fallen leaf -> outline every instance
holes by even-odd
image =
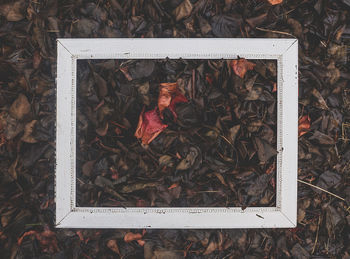
[[[178,185],[178,183],[176,183],[172,184],[169,188],[168,186],[168,190],[170,190],[176,188]]]
[[[167,126],[168,125],[163,124],[159,117],[157,112],[157,108],[154,109],[146,112],[142,111],[139,117],[139,120],[137,128],[135,133],[135,137],[141,139],[143,144],[148,144],[160,134]]]
[[[137,240],[137,242],[140,246],[144,246],[145,242],[146,241],[139,239],[141,240]]]
[[[19,94],[18,98],[13,102],[10,108],[9,112],[12,117],[19,120],[23,119],[25,116],[29,114],[31,107],[31,106],[26,96],[22,94]]]
[[[272,92],[277,92],[277,83],[274,82],[273,84],[273,88]]]
[[[107,247],[117,254],[120,255],[121,255],[119,249],[118,245],[116,240],[111,239],[111,241],[110,239],[107,243]]]
[[[24,128],[24,134],[21,139],[23,142],[30,143],[36,143],[37,141],[32,135],[34,127],[37,121],[38,120],[32,120],[32,121],[26,124]]]
[[[191,14],[193,7],[190,1],[188,0],[184,0],[181,4],[177,6],[173,13],[175,17],[176,21],[178,21],[189,16]]]
[[[128,243],[128,242],[132,242],[132,241],[141,239],[142,238],[142,234],[138,233],[135,233],[129,232],[127,233],[126,233],[124,237],[124,241]]]
[[[310,122],[310,117],[307,115],[304,116],[299,119],[298,125],[299,123],[298,129],[299,137],[305,134],[309,131],[311,125]]]
[[[253,70],[256,65],[256,64],[253,63],[243,58],[235,60],[233,60],[231,62],[231,67],[232,67],[235,74],[242,78],[243,78],[247,71],[249,70]]]
[[[25,18],[24,13],[25,15],[26,5],[24,0],[19,0],[21,1],[16,1],[11,3],[0,5],[0,15],[5,16],[6,20],[12,22],[16,22],[21,20]]]
[[[109,126],[108,122],[106,122],[105,125],[96,129],[96,133],[100,136],[105,136],[107,134]]]
[[[212,243],[211,241],[203,254],[204,255],[208,255],[212,253],[213,252],[218,249],[218,244],[216,242],[212,241]]]
[[[220,173],[216,172],[214,172],[214,174],[219,180],[223,185],[227,186],[226,182],[225,182],[224,178]]]
[[[280,4],[284,1],[282,0],[268,0],[268,1],[271,5],[275,5]]]
[[[123,67],[121,68],[120,69],[120,70],[124,75],[127,79],[129,81],[133,80],[132,79],[132,78],[128,71],[128,67]]]
[[[316,98],[319,104],[321,109],[323,109],[328,110],[329,108],[326,103],[326,102],[320,92],[315,88],[313,88],[312,92],[311,90],[312,95]]]
[[[188,102],[188,101],[184,95],[178,90],[178,84],[176,83],[161,83],[160,86],[158,101],[158,108],[160,113],[160,117],[163,118],[163,112],[165,108],[169,108],[173,115],[175,119],[177,118],[177,114],[175,112],[175,108],[176,104],[184,102]]]
[[[35,69],[39,68],[41,61],[42,58],[39,51],[35,51],[33,57],[33,65],[34,69]]]

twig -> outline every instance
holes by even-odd
[[[298,179],[298,182],[305,184],[320,190],[329,194],[343,201],[345,201],[345,199],[337,195],[326,190],[322,188],[309,183],[302,180]]]
[[[296,38],[295,36],[289,33],[281,31],[270,30],[268,29],[257,27],[255,27],[255,29],[266,32],[270,32],[280,34],[291,36],[291,37]]]
[[[319,215],[318,223],[317,228],[316,238],[315,241],[311,254],[313,254],[315,250],[318,240],[319,228],[321,219],[321,215]]]

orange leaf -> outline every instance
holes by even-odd
[[[25,232],[18,240],[17,244],[20,246],[23,241],[24,237],[31,235],[36,235],[37,233],[36,231],[30,230],[32,231]]]
[[[271,5],[275,5],[279,4],[283,2],[283,0],[268,0],[268,1]]]
[[[160,84],[160,88],[158,100],[158,108],[160,113],[160,117],[163,118],[163,117],[162,113],[165,108],[169,107],[170,110],[173,114],[176,119],[177,116],[175,112],[175,105],[178,103],[182,102],[186,102],[188,101],[184,95],[178,90],[178,86],[176,82],[174,83],[162,83]]]
[[[138,233],[136,233],[128,232],[124,237],[124,241],[128,243],[129,242],[136,240],[138,240],[142,238],[142,234]]]
[[[125,234],[124,239],[125,242],[128,243],[132,241],[141,239],[142,237],[143,236],[139,233],[135,233],[129,232]]]
[[[273,88],[272,92],[277,92],[277,84],[275,83],[273,83]]]
[[[145,242],[144,240],[137,240],[137,241],[140,246],[144,246]]]
[[[176,183],[172,184],[169,188],[168,186],[168,190],[170,190],[176,188],[178,185],[178,183]]]
[[[298,127],[299,137],[307,133],[310,128],[311,125],[310,122],[311,121],[309,116],[307,115],[304,116],[300,118],[298,123],[299,125]]]
[[[236,60],[232,60],[230,65],[235,73],[237,75],[242,78],[243,78],[247,71],[249,70],[253,70],[256,65],[257,64],[253,64],[255,63],[250,62],[243,58]]]

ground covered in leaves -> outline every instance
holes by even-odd
[[[184,207],[219,207],[275,206],[276,130],[277,95],[276,86],[276,61],[239,59],[239,60],[102,60],[78,61],[78,128],[78,156],[77,175],[78,205],[82,206],[161,207],[167,206]],[[146,133],[147,128],[156,129],[155,134],[151,135]],[[171,93],[167,95],[169,88]]]
[[[72,1],[65,0],[11,1],[0,1],[0,205],[0,253],[2,258],[201,258],[336,258],[349,258],[350,220],[349,211],[350,193],[349,178],[350,162],[350,81],[349,55],[350,29],[349,0],[272,1],[214,0],[126,0]],[[84,230],[54,229],[55,97],[56,41],[58,37],[278,37],[297,38],[299,42],[299,156],[298,225],[296,229],[220,230]],[[98,133],[104,133],[104,127],[98,129]]]

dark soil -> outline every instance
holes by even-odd
[[[350,254],[350,203],[350,69],[349,65],[350,23],[350,0],[315,0],[273,1],[281,4],[271,5],[268,0],[255,1],[235,0],[111,0],[81,1],[57,0],[18,1],[2,0],[0,4],[0,250],[1,258],[217,258],[348,258]],[[299,169],[298,208],[298,225],[295,229],[221,230],[93,230],[55,229],[54,175],[55,153],[55,109],[56,41],[58,37],[229,37],[260,37],[297,38],[299,42]],[[217,171],[220,175],[207,176],[216,184],[214,190],[223,185],[222,178],[229,187],[229,180],[237,185],[236,179],[225,178],[225,173]],[[106,205],[108,199],[102,189],[100,201],[97,194],[91,191],[93,201]],[[105,137],[111,136],[109,130],[124,133],[113,124],[101,138],[102,144],[107,144]],[[103,99],[108,104],[114,102],[106,97],[102,98],[105,88],[98,92],[97,104]],[[102,67],[94,62],[87,71],[102,72]],[[236,200],[238,205],[253,205],[252,199]],[[259,176],[265,174],[271,159],[258,171]],[[91,204],[88,198],[81,196],[82,205]],[[97,174],[92,178],[82,179],[82,185],[97,178]],[[115,89],[108,86],[108,93],[115,98]],[[183,188],[182,183],[171,180],[167,182],[167,188],[176,182]],[[104,132],[105,128],[93,128],[96,134]],[[247,73],[246,78],[254,77],[255,70]],[[162,78],[158,83],[170,82],[171,78]],[[115,143],[123,143],[123,138],[114,138]],[[164,206],[164,199],[160,197],[158,206]],[[84,157],[81,162],[91,161],[91,157]],[[134,202],[140,197],[133,193]],[[255,156],[252,161],[258,162],[259,157]],[[149,103],[150,110],[155,93]],[[323,188],[317,189],[304,183]],[[268,181],[268,189],[273,187]]]

